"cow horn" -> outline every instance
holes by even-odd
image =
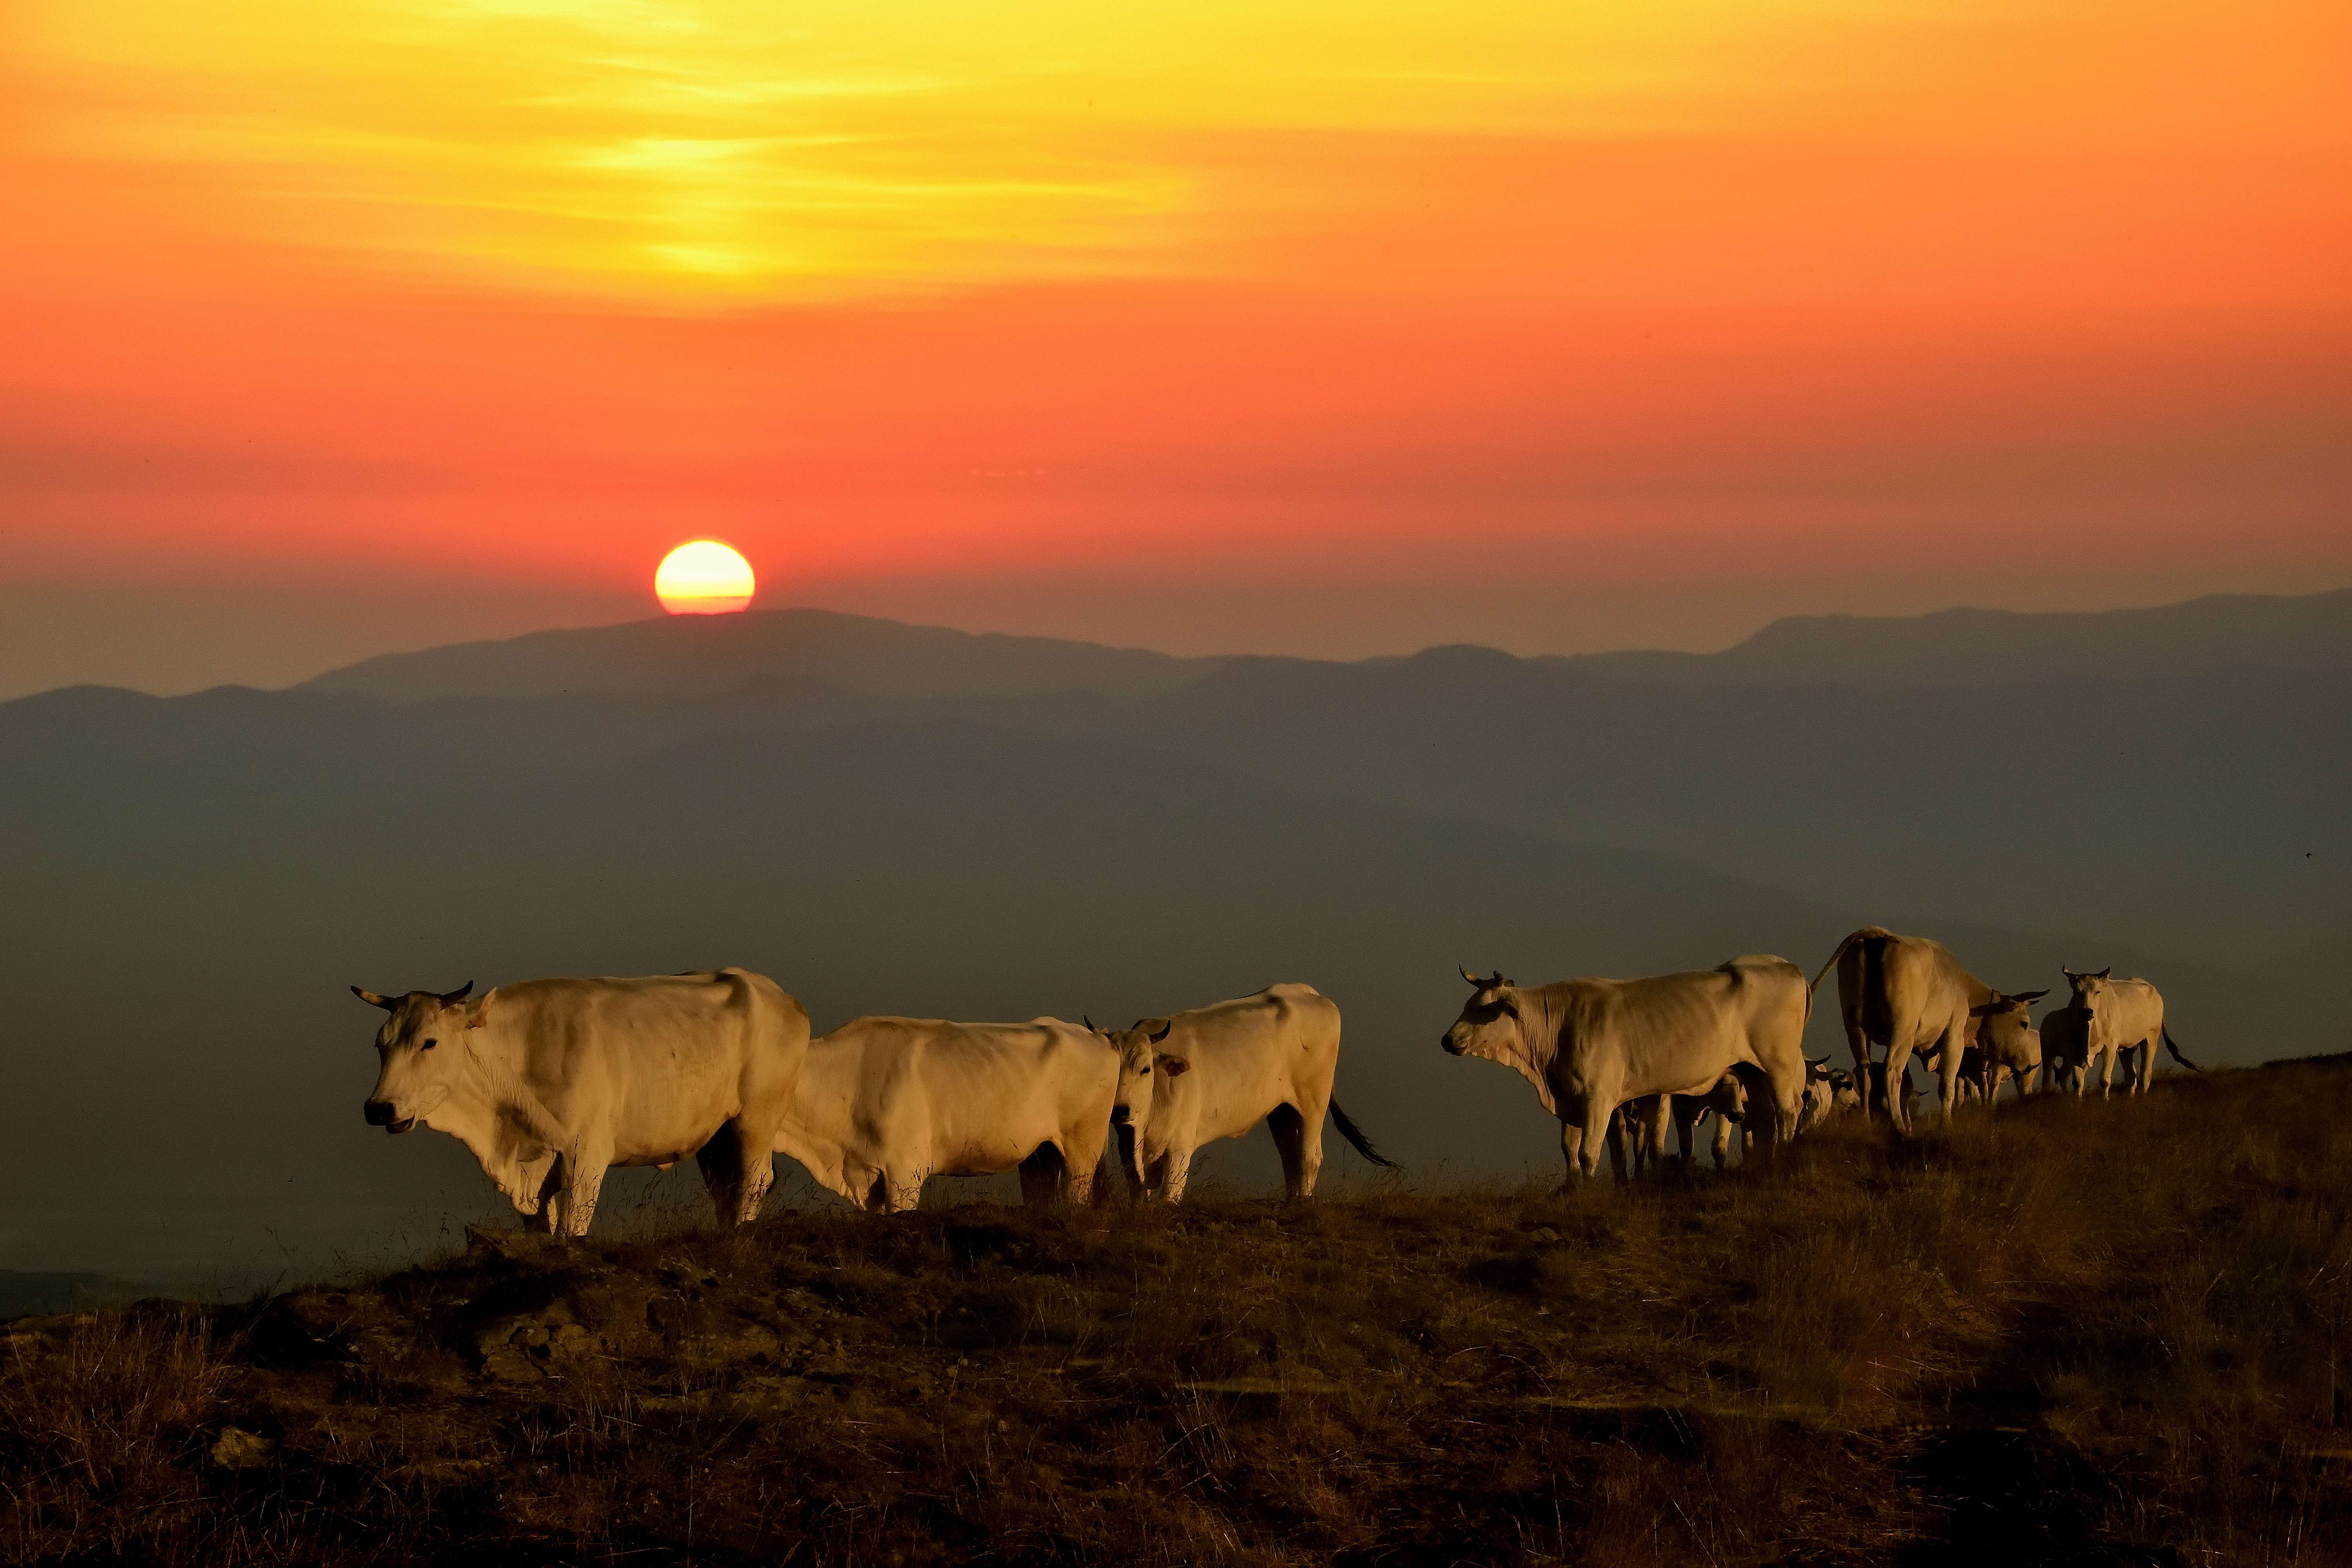
[[[1465,981],[1475,987],[1484,988],[1487,983],[1464,966],[1457,965],[1460,974]]]
[[[2030,1003],[2049,994],[2049,988],[2017,994],[2011,1000],[2025,1003]]]
[[[1097,1026],[1093,1025],[1090,1016],[1082,1013],[1082,1019],[1090,1033],[1102,1033]]]
[[[395,999],[353,985],[350,987],[353,994],[370,1005],[389,1011],[397,1007],[399,1002]]]
[[[2111,976],[2112,965],[2102,969],[2094,978],[2105,979]]]
[[[470,980],[452,992],[438,994],[438,1000],[445,1005],[452,1005],[466,999],[472,993],[474,983]]]

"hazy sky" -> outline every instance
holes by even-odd
[[[20,0],[0,22],[0,695],[87,678],[173,689],[223,679],[284,680],[378,649],[648,613],[654,562],[683,537],[726,537],[761,570],[763,599],[1173,647],[1361,654],[1460,639],[1534,650],[1723,644],[1787,610],[2108,605],[2352,584],[2352,9],[2338,1],[1948,0],[1087,4],[673,0]]]

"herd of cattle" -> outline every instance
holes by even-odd
[[[766,976],[731,968],[668,976],[535,980],[485,992],[354,994],[390,1014],[377,1038],[382,1068],[364,1116],[397,1134],[423,1125],[459,1138],[517,1210],[551,1233],[586,1235],[608,1169],[696,1158],[723,1222],[745,1223],[758,1214],[781,1152],[850,1203],[885,1213],[914,1207],[928,1177],[1019,1172],[1026,1201],[1092,1201],[1115,1157],[1134,1195],[1178,1202],[1201,1146],[1269,1124],[1292,1197],[1311,1195],[1321,1163],[1324,1114],[1365,1158],[1390,1166],[1332,1097],[1340,1038],[1339,1008],[1308,985],[1291,984],[1113,1032],[1048,1017],[1015,1025],[864,1016],[813,1040],[804,1007]],[[2159,1043],[2189,1067],[2165,1029],[2161,996],[2147,982],[2065,971],[2072,995],[2034,1026],[2028,1009],[2045,991],[2007,994],[1982,984],[1938,943],[1869,927],[1848,935],[1812,981],[1778,956],[1743,955],[1711,970],[1627,980],[1578,979],[1529,988],[1462,971],[1474,993],[1441,1042],[1446,1051],[1513,1067],[1559,1120],[1570,1177],[1596,1174],[1604,1145],[1622,1176],[1661,1156],[1670,1124],[1688,1162],[1694,1129],[1711,1115],[1718,1166],[1736,1139],[1762,1153],[1840,1110],[1884,1113],[1901,1132],[1912,1124],[1909,1061],[1916,1055],[1938,1081],[1945,1115],[1970,1091],[1990,1104],[2004,1081],[2084,1092],[2096,1062],[2103,1096],[2122,1059],[2127,1093],[2146,1088]],[[1853,1074],[1801,1054],[1813,992],[1834,967]]]

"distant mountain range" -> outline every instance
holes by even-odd
[[[397,701],[608,693],[633,698],[631,724],[672,739],[720,728],[944,717],[1083,743],[1109,741],[1187,754],[1275,784],[1527,830],[1569,843],[1641,848],[1720,868],[1842,907],[1885,902],[1959,918],[2254,963],[2352,931],[2352,820],[2337,806],[2352,751],[2352,590],[2300,597],[2211,597],[2166,608],[2079,615],[1960,611],[1908,618],[1812,617],[1782,621],[1720,655],[1625,654],[1528,659],[1472,647],[1350,663],[1256,658],[1192,659],[1045,639],[986,637],[808,611],[657,621],[387,657],[320,678],[299,690],[360,692]],[[545,710],[500,717],[556,747],[621,745],[610,712],[586,731]]]
[[[1816,964],[1842,932],[1869,920],[1942,936],[1996,985],[2051,985],[2062,962],[2147,973],[2163,983],[2190,1055],[2227,1063],[2344,1047],[2352,838],[2340,801],[2352,757],[2352,671],[2263,660],[2263,606],[2303,626],[2314,601],[2230,601],[2239,630],[2166,673],[2120,678],[2096,646],[2024,683],[1682,683],[1463,647],[1354,664],[1168,656],[800,613],[646,623],[376,659],[283,693],[225,689],[173,700],[84,687],[0,705],[0,1031],[11,1065],[0,1265],[141,1275],[316,1268],[434,1245],[486,1205],[479,1178],[447,1139],[390,1140],[361,1125],[375,1017],[343,991],[741,963],[777,975],[827,1026],[862,1011],[1125,1021],[1296,977],[1329,990],[1348,1015],[1342,1093],[1376,1138],[1422,1168],[1548,1169],[1556,1131],[1514,1078],[1436,1050],[1460,998],[1457,962],[1538,979],[1698,967],[1751,950]],[[1813,1019],[1812,1052],[1843,1050],[1827,1006]],[[1223,1150],[1227,1173],[1262,1173],[1268,1152]]]
[[[545,631],[511,638],[382,656],[315,678],[297,689],[370,695],[404,702],[450,697],[536,698],[579,693],[629,695],[706,691],[778,678],[814,680],[856,695],[886,698],[1021,696],[1073,690],[1132,698],[1176,690],[1214,671],[1223,661],[1048,638],[969,633],[812,609],[793,609],[719,616],[667,617],[594,628]]]
[[[804,678],[857,695],[886,698],[1012,697],[1076,691],[1127,698],[1165,695],[1204,680],[1236,659],[1183,657],[1066,640],[965,633],[806,608],[705,617],[671,617],[382,656],[314,678],[300,689],[415,701],[448,697],[534,698],[569,693],[644,694],[716,690],[759,679]],[[2233,668],[2352,672],[2352,588],[2301,597],[2214,595],[2171,606],[2105,612],[2037,613],[1958,609],[1911,617],[1805,616],[1779,619],[1736,647],[1715,654],[1634,651],[1543,658],[1531,662],[1619,680],[1685,686],[1992,687],[2037,682],[2172,678]]]
[[[2300,596],[2211,595],[2170,606],[2099,612],[2018,612],[1962,608],[1908,617],[1802,616],[1779,619],[1733,648],[1712,654],[1632,651],[1570,657],[1545,661],[1612,679],[1693,686],[1835,684],[1874,688],[1982,688],[2071,680],[2134,680],[2173,678],[2238,668],[2340,672],[2352,670],[2352,589]]]

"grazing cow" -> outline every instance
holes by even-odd
[[[354,994],[391,1014],[379,1033],[380,1077],[364,1107],[367,1122],[404,1134],[420,1123],[459,1138],[513,1205],[551,1233],[587,1235],[606,1171],[613,1165],[663,1165],[695,1154],[723,1224],[754,1218],[772,1178],[773,1137],[791,1105],[808,1049],[808,1017],[801,1004],[763,975],[732,968],[667,976],[542,979],[496,988],[469,1002],[470,984],[449,993],[386,996],[353,986]]]
[[[926,1179],[935,1175],[985,1175],[1019,1168],[1025,1202],[1089,1201],[1106,1146],[1119,1058],[1108,1042],[1090,1029],[1048,1017],[1024,1024],[964,1023],[887,1016],[856,1018],[811,1043],[799,1092],[775,1138],[774,1148],[801,1163],[817,1183],[860,1207],[890,1214],[916,1208]]]
[[[1832,1100],[1831,1114],[1843,1114],[1863,1109],[1864,1103],[1860,1089],[1852,1074],[1845,1069],[1838,1068],[1831,1071]]]
[[[2080,1096],[2089,1059],[2089,1017],[2069,1003],[2050,1008],[2042,1016],[2037,1030],[2044,1064],[2043,1088],[2052,1092],[2069,1092]]]
[[[1656,1094],[1706,1095],[1735,1067],[1747,1075],[1750,1109],[1768,1117],[1767,1148],[1794,1136],[1807,1072],[1801,1045],[1809,998],[1801,972],[1778,957],[1749,954],[1708,971],[1625,980],[1587,978],[1522,989],[1497,973],[1484,979],[1462,970],[1474,994],[1441,1043],[1447,1053],[1496,1061],[1519,1072],[1533,1085],[1543,1105],[1559,1118],[1569,1180],[1596,1173],[1611,1119],[1626,1100]]]
[[[1971,1010],[1976,1024],[1976,1042],[1964,1053],[1964,1073],[1990,1109],[2004,1079],[2014,1079],[2021,1098],[2029,1093],[2043,1061],[2040,1037],[2030,1017],[2031,1003],[2048,994],[2046,990],[2013,994],[1994,992],[1989,1000]]]
[[[1826,1121],[1840,1107],[1838,1100],[1838,1081],[1844,1075],[1828,1067],[1829,1058],[1817,1059],[1808,1058],[1806,1086],[1800,1119],[1800,1131],[1808,1131]]]
[[[1841,1015],[1858,1078],[1869,1075],[1873,1040],[1885,1043],[1887,1077],[1906,1076],[1912,1054],[1933,1058],[1944,1112],[1948,1116],[1958,1101],[1964,1052],[1976,1040],[1976,1010],[1997,994],[1964,969],[1941,943],[1869,926],[1844,937],[1811,984],[1815,989],[1832,966],[1838,971]],[[1912,1122],[1907,1105],[1899,1098],[1888,1113],[1897,1128],[1907,1135]]]
[[[2102,1098],[2106,1098],[2118,1056],[2123,1058],[2127,1074],[2126,1093],[2144,1092],[2152,1076],[2156,1047],[2159,1041],[2180,1065],[2200,1071],[2187,1059],[2166,1030],[2162,995],[2153,984],[2142,979],[2113,979],[2109,969],[2087,974],[2061,969],[2073,991],[2069,1007],[2083,1016],[2086,1037],[2085,1068],[2091,1058],[2104,1058],[2100,1079]],[[2087,1075],[2076,1080],[2078,1097],[2087,1084]]]
[[[1192,1162],[1202,1144],[1244,1135],[1263,1121],[1268,1124],[1282,1160],[1287,1194],[1294,1198],[1312,1196],[1322,1160],[1322,1123],[1327,1108],[1340,1134],[1371,1163],[1393,1168],[1339,1107],[1332,1092],[1340,1043],[1341,1016],[1337,1005],[1307,984],[1279,984],[1255,994],[1164,1017],[1149,1018],[1108,1037],[1122,1055],[1118,1086],[1109,1116],[1131,1192],[1173,1203],[1182,1200]]]
[[[1738,1074],[1727,1071],[1711,1089],[1697,1096],[1680,1095],[1670,1097],[1678,1144],[1685,1168],[1690,1164],[1693,1132],[1709,1116],[1715,1118],[1710,1147],[1715,1170],[1725,1169],[1736,1140],[1744,1155],[1754,1136],[1746,1124],[1747,1094]],[[1799,1120],[1802,1123],[1802,1101]]]

